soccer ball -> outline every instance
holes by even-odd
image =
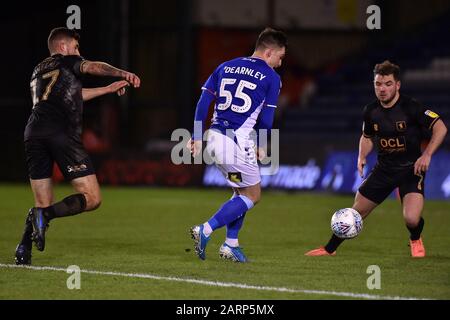
[[[361,215],[355,210],[351,208],[345,208],[339,210],[334,213],[331,219],[331,228],[334,234],[338,237],[344,239],[350,239],[356,237],[361,231],[363,227],[363,221]]]

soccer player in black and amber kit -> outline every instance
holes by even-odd
[[[64,28],[57,28],[52,30],[48,38],[48,48],[51,55],[36,66],[32,75],[30,84],[33,106],[24,134],[25,153],[31,187],[34,197],[35,203],[28,213],[22,238],[16,249],[15,256],[16,264],[31,264],[32,241],[38,250],[43,251],[45,246],[45,235],[49,222],[53,219],[77,214],[97,209],[101,202],[100,190],[93,166],[83,146],[81,139],[83,102],[110,93],[124,94],[126,86],[140,87],[140,79],[134,74],[114,67],[106,63],[85,60],[79,54],[79,36],[75,31]],[[72,183],[75,193],[54,204],[51,175],[55,161],[66,180]],[[82,88],[82,74],[115,77],[121,79],[105,87]]]
[[[377,100],[368,105],[364,109],[363,133],[359,143],[359,153],[357,166],[360,175],[363,176],[363,168],[366,163],[366,158],[376,144],[378,152],[378,159],[374,168],[359,188],[352,208],[357,210],[364,219],[381,203],[387,198],[394,189],[398,188],[402,204],[404,221],[410,233],[410,241],[411,256],[416,258],[425,257],[425,249],[421,235],[424,225],[424,220],[421,216],[424,203],[424,180],[425,174],[429,167],[432,156],[444,139],[447,132],[447,128],[439,115],[413,99],[399,93],[400,85],[399,75],[401,69],[396,65],[388,61],[376,65],[374,69],[374,87]],[[334,255],[337,248],[345,240],[333,235],[326,246],[318,248],[305,253],[309,256],[319,256]],[[421,145],[424,138],[424,131],[431,133],[431,139],[425,149],[421,150]]]

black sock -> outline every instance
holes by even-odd
[[[27,217],[24,230],[20,244],[20,245],[24,245],[29,249],[33,248],[32,247],[32,242],[31,238],[33,230],[33,228],[31,223],[32,222],[28,220],[28,215]]]
[[[82,194],[76,194],[68,196],[61,201],[51,206],[44,209],[44,212],[47,218],[50,220],[54,218],[58,218],[63,217],[75,215],[83,212],[86,208],[86,197]]]
[[[417,226],[415,227],[411,227],[407,226],[408,229],[410,233],[410,239],[414,241],[420,239],[421,233],[423,229],[424,225],[424,219],[421,217],[419,222]]]
[[[338,247],[345,239],[342,239],[333,234],[329,241],[325,247],[325,250],[329,253],[333,253]]]

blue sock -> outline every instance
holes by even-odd
[[[246,212],[241,216],[239,217],[235,220],[227,225],[226,237],[232,239],[238,239],[238,234],[240,230],[242,227],[246,213]]]
[[[240,230],[242,227],[246,212],[240,217],[239,217],[235,220],[227,225],[226,237],[232,239],[238,239],[238,234]],[[238,197],[238,193],[234,192],[232,197],[230,198],[232,199]]]
[[[245,196],[241,195],[233,198],[224,203],[222,207],[217,211],[215,215],[208,220],[209,225],[211,226],[212,230],[215,230],[229,224],[245,214],[246,211],[250,209],[254,206],[253,202]]]

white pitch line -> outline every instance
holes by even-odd
[[[264,291],[313,294],[320,295],[328,295],[342,297],[382,300],[428,300],[428,299],[412,297],[390,296],[384,296],[346,292],[328,291],[318,290],[296,289],[281,287],[260,286],[237,283],[213,281],[188,278],[183,278],[168,276],[163,276],[148,274],[125,273],[121,272],[104,271],[86,270],[81,268],[80,273],[99,275],[116,276],[122,277],[137,278],[159,280],[192,283],[203,285],[221,287],[226,287]],[[0,268],[25,269],[41,271],[56,271],[67,272],[67,268],[44,266],[20,266],[12,264],[0,264]]]

